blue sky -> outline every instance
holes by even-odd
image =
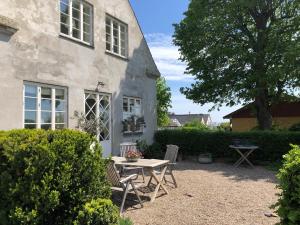
[[[188,9],[189,0],[130,0],[146,38],[153,56],[160,71],[165,78],[172,91],[172,104],[173,108],[169,110],[178,114],[197,113],[208,113],[208,111],[213,105],[209,104],[202,106],[195,104],[191,101],[186,99],[179,91],[180,87],[185,87],[190,85],[193,81],[192,77],[184,74],[185,68],[185,64],[178,60],[179,56],[178,49],[172,45],[172,37],[174,30],[172,24],[177,23],[183,18],[183,13]],[[239,106],[230,108],[228,107],[222,107],[219,112],[217,110],[210,112],[213,122],[221,122],[223,116],[239,108]]]

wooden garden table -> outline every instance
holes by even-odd
[[[169,162],[169,160],[146,159],[140,159],[136,162],[129,162],[123,157],[112,157],[113,162],[114,161],[116,166],[126,166],[137,167],[141,167],[148,170],[150,172],[151,176],[157,183],[155,190],[151,198],[151,202],[154,202],[157,196],[157,194],[160,188],[162,188],[166,194],[170,194],[166,188],[163,183],[163,179],[165,175]],[[155,173],[155,168],[161,168],[161,172],[159,175]],[[148,186],[150,185],[148,182]]]
[[[255,150],[259,148],[258,146],[250,145],[230,145],[229,147],[233,149],[240,154],[241,157],[240,158],[234,165],[235,167],[239,167],[245,160],[253,169],[254,167],[254,165],[250,162],[248,158]]]

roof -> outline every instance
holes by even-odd
[[[206,124],[209,123],[210,118],[210,114],[181,114],[183,115],[170,114],[169,117],[171,120],[172,121],[178,121],[181,125],[185,125],[185,124],[190,122],[194,120],[198,120],[202,121]]]
[[[300,117],[300,102],[280,102],[282,103],[278,103],[271,106],[271,111],[272,117]],[[256,116],[254,105],[253,103],[245,106],[223,117],[224,119],[239,118],[255,118]]]

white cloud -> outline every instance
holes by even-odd
[[[185,64],[179,60],[180,54],[177,47],[172,44],[172,36],[160,33],[156,33],[154,34],[149,34],[145,35],[150,49],[154,59],[162,75],[168,80],[184,81],[188,81],[192,80],[192,76],[184,74],[186,68],[186,64]]]

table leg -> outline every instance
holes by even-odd
[[[241,158],[233,165],[236,167],[240,166],[245,160],[252,168],[254,168],[254,165],[247,159],[254,150],[255,149],[252,149],[248,151],[244,154],[238,149],[235,150],[241,155]]]
[[[151,198],[151,202],[154,202],[156,198],[158,192],[161,187],[165,192],[167,194],[169,194],[168,190],[167,190],[163,184],[163,180],[167,169],[167,164],[162,170],[160,176],[157,176],[152,168],[151,172],[150,170],[151,174],[151,178],[153,178],[157,183],[157,185],[153,194]]]

